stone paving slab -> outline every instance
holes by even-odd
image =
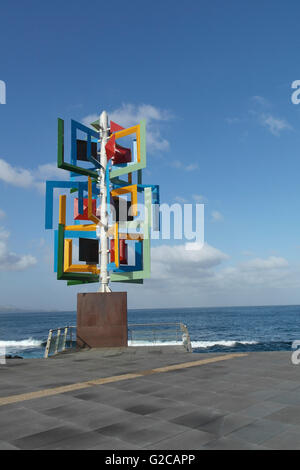
[[[185,363],[212,358],[220,359],[225,355],[187,353],[181,348],[164,347],[93,350],[62,355],[48,360],[41,359],[9,360],[6,365],[0,365],[0,397],[15,395],[89,381],[124,374],[139,372],[182,363],[181,369],[156,373],[150,372],[142,376],[100,385],[94,385],[78,390],[72,389],[64,393],[36,398],[0,406],[0,449],[112,449],[116,450],[153,449],[161,450],[252,449],[300,449],[300,366],[292,365],[290,352],[272,352],[254,353],[220,362],[216,362],[185,368]]]

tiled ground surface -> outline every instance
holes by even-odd
[[[172,449],[300,449],[300,366],[292,365],[290,352],[266,352],[261,353],[249,353],[248,356],[174,371],[154,374],[132,379],[8,405],[0,406],[0,449]],[[131,348],[125,352],[121,350],[93,351],[70,354],[47,360],[9,360],[6,365],[0,365],[0,396],[4,397],[88,380],[150,369],[166,365],[202,359],[219,355],[190,354],[171,348]]]

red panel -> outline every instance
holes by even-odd
[[[83,214],[79,214],[78,209],[78,198],[75,198],[74,201],[74,220],[89,220],[88,217],[88,200],[87,198],[83,199]],[[96,199],[92,199],[92,212],[96,217]]]
[[[120,264],[128,264],[128,247],[125,239],[119,239],[119,260]],[[113,261],[114,263],[115,259],[114,240],[113,239],[109,242],[111,243],[110,248],[110,252],[111,256],[110,259],[112,263]]]
[[[120,239],[119,242],[119,252],[120,264],[128,264],[128,247],[126,243],[126,240],[122,239]]]
[[[115,151],[115,136],[113,135],[109,140],[107,143],[105,147],[107,156],[107,161],[111,159],[114,155]]]
[[[121,146],[117,144],[115,146],[115,151],[113,161],[114,166],[115,164],[126,163],[131,162],[131,150],[127,148]]]
[[[118,164],[131,162],[131,150],[128,148],[123,147],[117,144],[115,140],[115,135],[113,135],[109,140],[106,145],[105,147],[107,156],[107,161],[111,159],[112,157],[113,161],[113,165]]]
[[[110,262],[114,262],[115,260],[115,254],[114,245],[114,241],[112,238],[110,241]]]
[[[110,132],[113,133],[124,129],[125,128],[116,123],[112,121],[110,121]]]

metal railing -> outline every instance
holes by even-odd
[[[181,322],[165,323],[151,323],[147,324],[135,323],[137,324],[129,323],[128,326],[128,339],[133,345],[144,344],[153,345],[158,344],[162,345],[173,344],[183,345],[188,352],[192,352],[192,349],[190,337],[187,326]],[[76,326],[65,326],[65,327],[49,330],[48,338],[46,344],[44,357],[47,358],[73,347],[76,342]]]
[[[190,337],[187,326],[180,322],[173,322],[171,323],[160,323],[138,324],[140,323],[132,324],[128,323],[128,339],[131,343],[131,345],[145,344],[154,345],[158,343],[161,345],[166,344],[182,344],[187,351],[191,352],[192,349]]]
[[[67,349],[73,347],[73,341],[76,341],[76,326],[66,326],[66,327],[54,329],[49,330],[48,338],[46,344],[44,357],[47,358],[51,355],[54,355]]]

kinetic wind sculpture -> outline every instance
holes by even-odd
[[[66,181],[46,181],[46,216],[45,225],[46,229],[53,229],[53,200],[55,188],[65,188],[68,192],[68,199],[73,199],[72,223],[67,222],[70,205],[66,195],[59,195],[59,221],[55,236],[54,250],[55,256],[54,267],[58,280],[66,280],[68,285],[100,282],[99,292],[110,292],[109,282],[143,283],[143,279],[150,277],[150,246],[151,224],[153,230],[159,230],[159,189],[157,185],[142,184],[142,171],[146,166],[146,137],[145,120],[134,126],[126,129],[111,121],[109,126],[107,113],[103,111],[99,119],[91,124],[93,129],[71,120],[71,163],[65,161],[64,152],[64,121],[58,118],[58,148],[57,167],[70,172],[70,179]],[[72,257],[72,242],[79,239],[79,263],[75,264]],[[136,261],[129,266],[128,248],[132,245]],[[116,141],[132,139],[132,148],[123,147]]]

